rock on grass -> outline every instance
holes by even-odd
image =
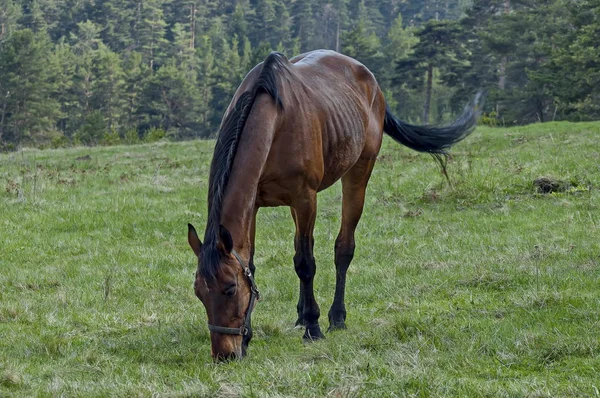
[[[540,177],[534,181],[534,185],[538,193],[545,194],[549,194],[555,192],[565,192],[571,188],[572,184],[569,182],[562,180],[555,179],[551,177]]]

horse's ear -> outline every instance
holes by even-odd
[[[233,248],[233,241],[231,235],[227,229],[222,225],[220,225],[219,230],[219,237],[218,246],[220,250],[226,254],[232,253],[231,252]]]
[[[198,258],[199,254],[200,256],[200,251],[202,244],[193,225],[192,225],[188,223],[188,242],[190,246]]]

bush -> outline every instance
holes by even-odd
[[[101,141],[101,144],[109,146],[114,145],[119,145],[121,142],[121,138],[118,132],[115,128],[114,128],[105,133]]]
[[[9,142],[0,141],[0,153],[5,152],[12,152],[17,150],[17,147],[15,143]]]
[[[151,127],[147,132],[145,136],[145,142],[149,143],[158,141],[164,138],[166,134],[165,130],[161,128]]]
[[[497,115],[495,111],[491,111],[490,113],[483,113],[480,119],[479,123],[482,125],[493,127],[497,127],[498,126],[498,122]]]
[[[50,137],[50,147],[55,149],[58,148],[63,148],[68,146],[69,145],[69,141],[67,137],[62,133],[58,132]]]
[[[104,132],[106,128],[106,124],[103,115],[98,111],[94,111],[86,116],[85,121],[83,125],[76,135],[76,139],[82,143],[86,145],[90,146],[98,144],[104,135]]]
[[[140,142],[139,134],[138,134],[137,130],[132,128],[126,131],[123,140],[125,144],[131,145],[136,144]]]

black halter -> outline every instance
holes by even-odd
[[[244,336],[248,334],[251,328],[251,313],[253,309],[255,301],[260,298],[259,292],[252,274],[249,268],[245,264],[239,255],[234,249],[232,253],[242,268],[244,274],[247,278],[251,287],[251,295],[249,305],[245,315],[244,321],[241,327],[237,328],[232,328],[212,325],[208,323],[208,327],[211,332],[234,335],[239,335]]]

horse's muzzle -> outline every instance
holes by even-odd
[[[213,354],[213,360],[216,362],[230,362],[230,361],[242,359],[245,354],[244,352],[245,350],[240,351],[242,352],[219,353]]]

